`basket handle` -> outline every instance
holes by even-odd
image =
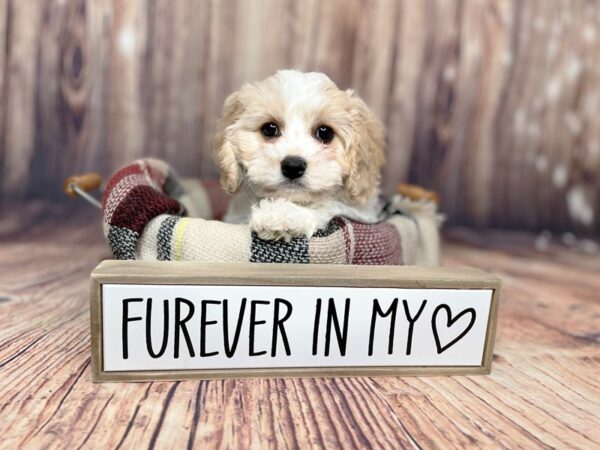
[[[85,173],[87,174],[74,175],[67,178],[64,183],[63,187],[66,194],[71,197],[80,197],[87,201],[94,206],[98,208],[102,208],[100,202],[88,193],[99,189],[102,183],[102,177],[97,173]]]

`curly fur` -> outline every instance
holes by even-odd
[[[380,171],[384,161],[384,139],[383,126],[366,104],[350,90],[341,90],[324,74],[286,70],[262,81],[245,85],[227,98],[214,141],[213,149],[214,159],[221,172],[221,184],[226,191],[239,194],[225,220],[249,223],[261,237],[272,239],[287,239],[301,235],[310,236],[315,230],[324,226],[334,215],[344,215],[367,222],[377,221],[377,196],[379,191]],[[291,182],[283,177],[280,169],[281,161],[287,156],[301,157],[307,161],[307,169],[301,179]],[[314,137],[314,129],[325,124],[334,130],[334,139],[327,144]],[[266,139],[261,133],[261,126],[269,122],[277,123],[282,133],[275,139]]]

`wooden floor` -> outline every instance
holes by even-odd
[[[52,211],[41,205],[0,210],[0,333],[0,448],[9,448],[235,448],[380,447],[395,448],[506,447],[600,448],[600,257],[582,254],[554,243],[541,253],[533,249],[534,236],[510,233],[482,233],[452,230],[444,246],[445,264],[484,267],[502,278],[503,284],[493,370],[491,376],[404,378],[292,379],[167,382],[131,384],[91,384],[88,295],[88,274],[101,259],[109,257],[97,217],[90,212]]]

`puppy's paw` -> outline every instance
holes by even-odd
[[[317,229],[318,222],[309,209],[295,204],[283,199],[262,199],[259,204],[252,207],[252,213],[250,223],[251,229],[255,231],[260,238],[266,240],[284,240],[288,243],[292,238],[302,236],[311,237]]]

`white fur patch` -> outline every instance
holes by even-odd
[[[250,226],[257,234],[261,238],[267,240],[278,240],[282,239],[289,242],[294,237],[298,237],[302,236],[311,237],[320,225],[319,218],[315,215],[311,209],[300,206],[284,199],[263,199],[258,204],[253,206],[251,215]]]

